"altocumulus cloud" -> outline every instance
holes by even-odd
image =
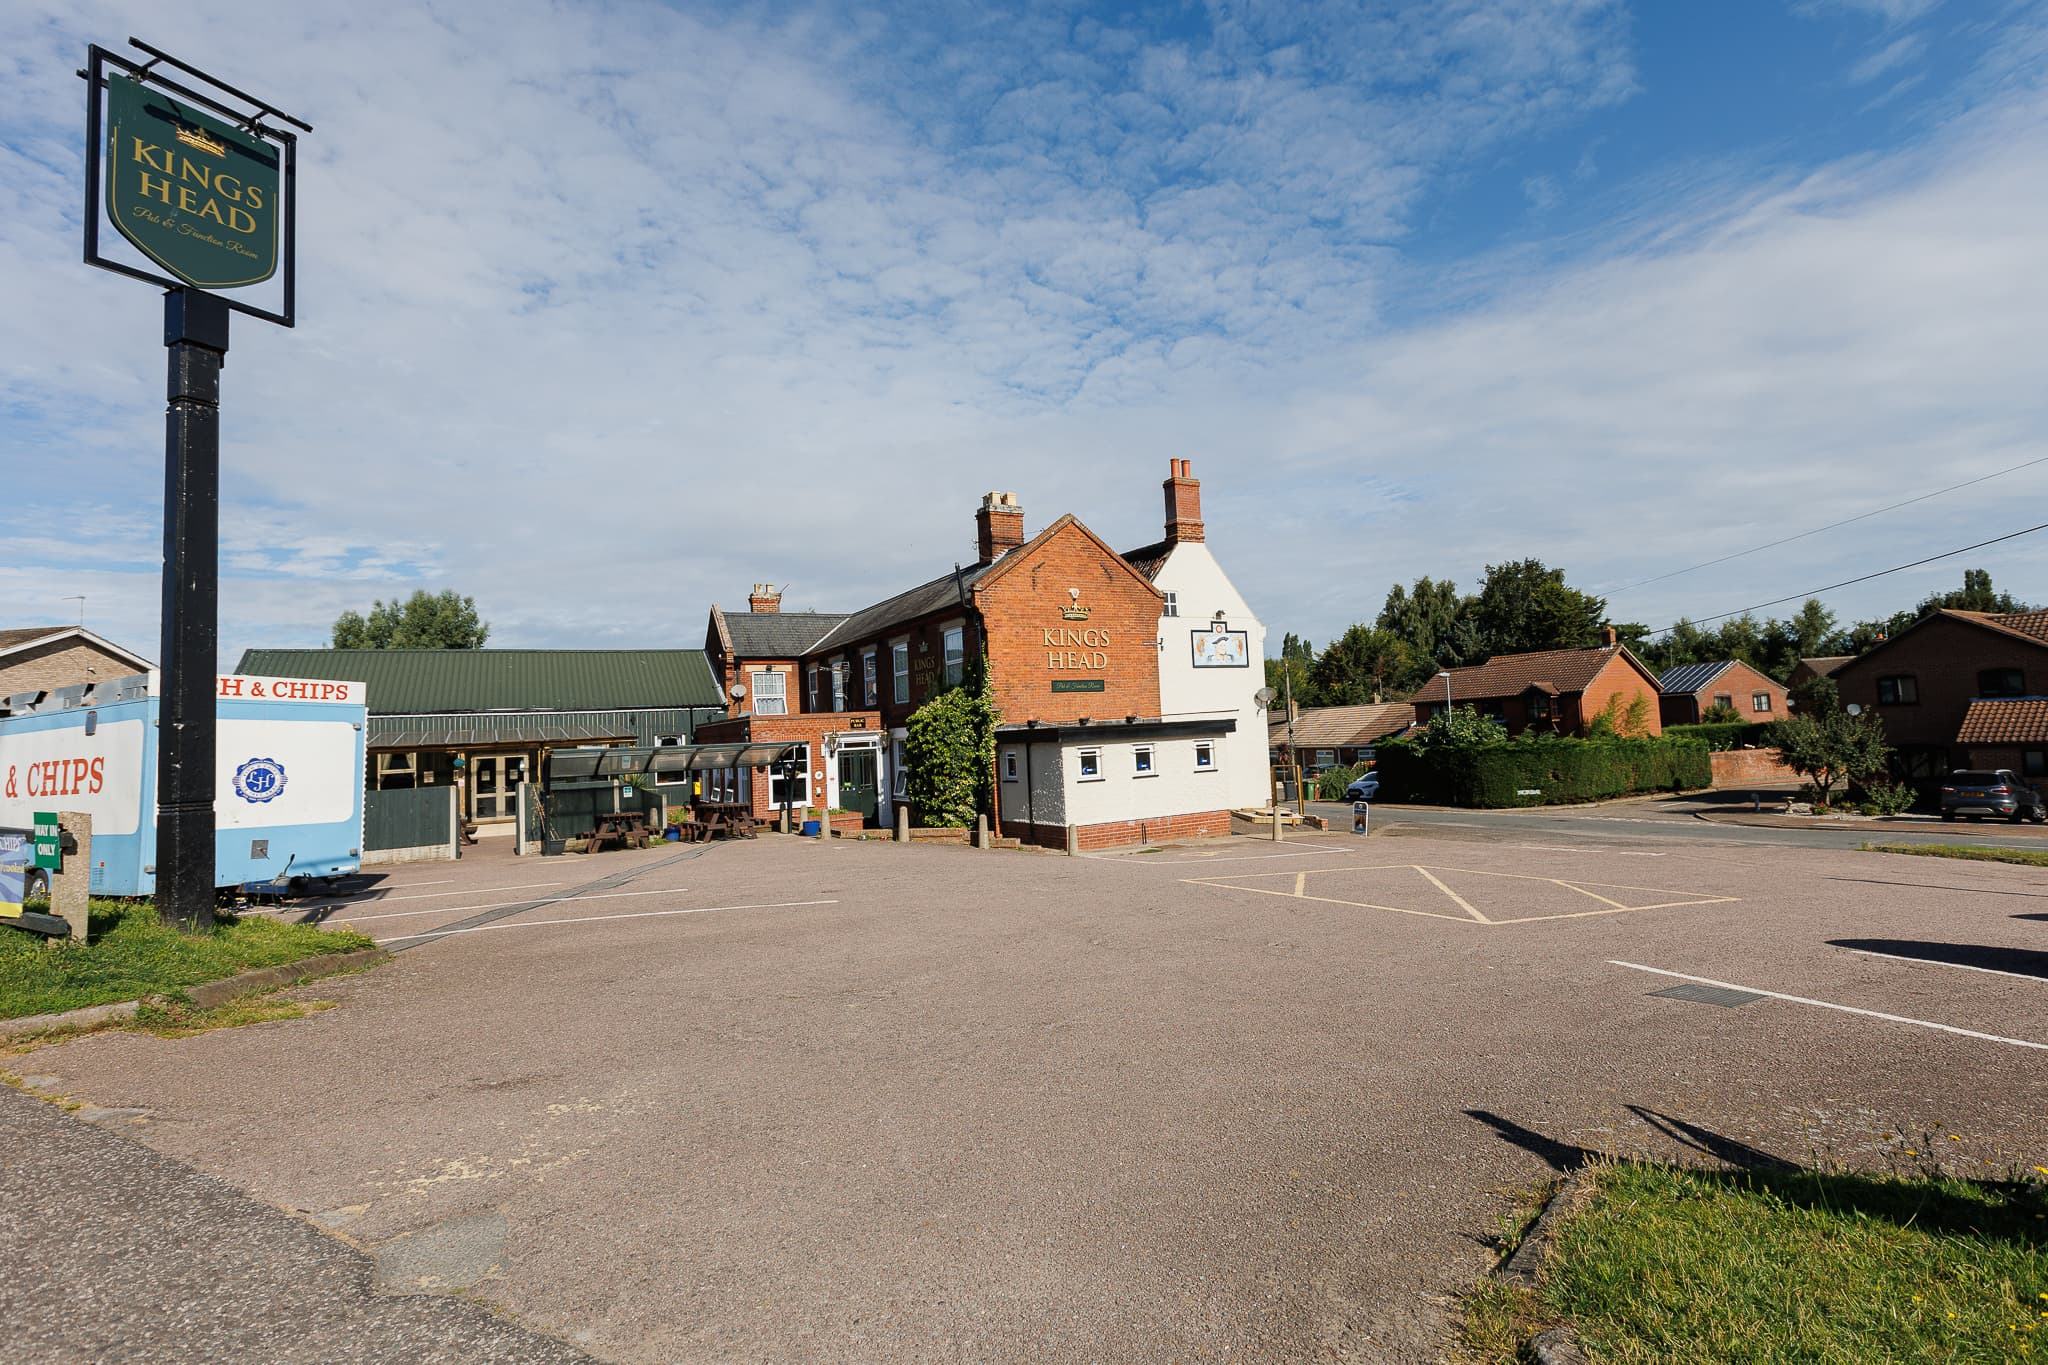
[[[421,583],[476,593],[500,643],[696,643],[704,606],[763,578],[792,582],[792,606],[853,606],[971,553],[970,509],[984,488],[1015,488],[1035,525],[1071,509],[1118,542],[1152,538],[1163,459],[1191,455],[1208,483],[1213,536],[1271,623],[1323,636],[1375,608],[1386,581],[1533,552],[1615,582],[1829,507],[1851,490],[1995,468],[2040,439],[2041,271],[2023,268],[2044,145],[2040,88],[2012,69],[1992,75],[1907,148],[1801,172],[1728,164],[1654,192],[1616,187],[1603,229],[1425,268],[1410,251],[1424,205],[1477,166],[1640,92],[1627,15],[1615,4],[1449,4],[1333,10],[1251,3],[1106,21],[1078,10],[891,7],[887,16],[506,4],[381,13],[232,3],[182,15],[172,35],[149,5],[13,6],[0,25],[14,109],[0,134],[0,284],[9,294],[0,421],[9,467],[65,474],[28,484],[35,537],[0,564],[9,618],[58,616],[62,593],[86,591],[102,629],[145,646],[152,638],[160,380],[154,295],[77,266],[79,57],[88,38],[154,37],[306,114],[300,329],[239,328],[228,371],[226,645],[318,642],[336,610]],[[1635,617],[1739,605],[1754,576],[1616,604]],[[1771,583],[1889,543],[1881,533],[1769,566]],[[1975,527],[1991,494],[1917,521],[1921,539]],[[623,582],[647,584],[650,606],[596,620],[584,608]]]

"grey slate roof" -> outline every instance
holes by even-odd
[[[899,623],[961,605],[963,594],[996,565],[977,565],[959,569],[958,578],[951,572],[844,617],[818,641],[814,648],[822,649],[836,642],[841,645],[854,644],[874,636]]]
[[[1691,694],[1706,686],[1722,673],[1733,666],[1734,660],[1726,660],[1675,666],[1667,670],[1659,679],[1659,692],[1666,694]]]
[[[784,613],[721,612],[731,639],[735,658],[753,660],[798,658],[810,652],[820,640],[848,618],[844,613],[798,612]]]
[[[495,711],[604,711],[661,708],[722,707],[723,697],[701,650],[569,650],[484,648],[396,650],[252,649],[245,652],[236,672],[262,676],[359,681],[365,684],[367,705],[372,716]]]

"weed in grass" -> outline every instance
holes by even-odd
[[[298,1001],[274,995],[253,995],[231,1000],[211,1010],[196,1010],[186,1002],[169,1000],[144,1004],[127,1027],[161,1038],[181,1038],[218,1029],[304,1017],[333,1008],[335,1001]]]
[[[251,969],[374,946],[372,940],[356,932],[285,923],[259,916],[222,916],[210,934],[187,934],[160,921],[149,902],[93,901],[87,943],[45,942],[20,932],[0,934],[0,1018],[14,1018],[169,993]]]

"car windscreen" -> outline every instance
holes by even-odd
[[[1949,783],[1957,785],[1996,785],[2004,780],[1999,773],[1993,771],[1973,770],[1957,770],[1950,774]]]

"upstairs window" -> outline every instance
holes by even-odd
[[[893,685],[893,701],[898,704],[907,704],[910,699],[910,674],[909,647],[906,641],[891,645]]]
[[[750,679],[754,715],[785,715],[787,705],[787,678],[782,672],[772,670],[752,673]]]
[[[807,678],[807,711],[816,712],[818,708],[818,690],[819,670],[814,664],[808,669]]]
[[[2020,668],[1995,668],[1982,670],[1978,674],[1978,697],[2016,697],[2026,695],[2024,674]]]
[[[869,650],[862,655],[865,706],[872,707],[877,703],[877,657],[875,651]]]
[[[1879,704],[1918,704],[1917,679],[1915,675],[1896,675],[1877,678],[1877,696]]]
[[[1164,601],[1162,613],[1165,617],[1178,617],[1177,592],[1167,591],[1163,593]]]
[[[832,711],[843,712],[846,708],[846,692],[847,666],[844,661],[834,661],[830,666]]]
[[[943,634],[944,686],[949,687],[959,686],[964,680],[964,634],[962,626],[947,627]]]

